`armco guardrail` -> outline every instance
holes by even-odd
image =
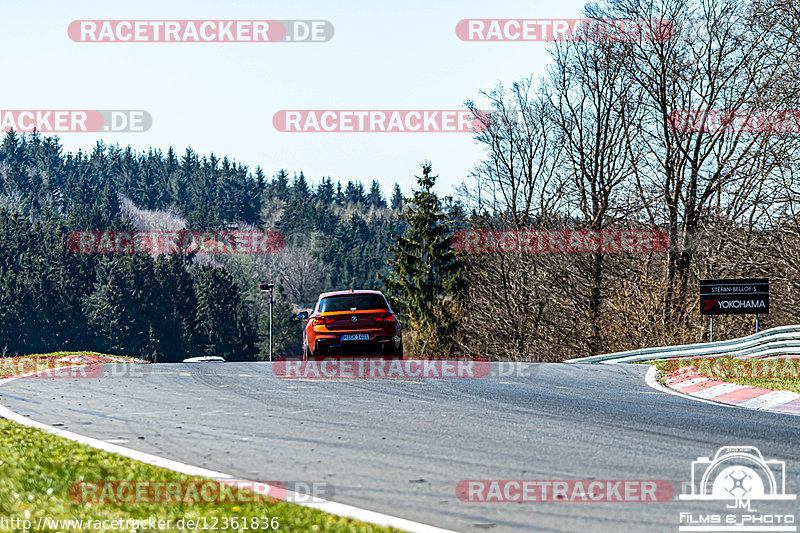
[[[623,352],[599,355],[565,361],[567,363],[625,363],[665,358],[727,355],[741,357],[762,357],[780,355],[795,355],[800,354],[800,324],[773,328],[745,337],[723,341],[674,346],[647,348]]]

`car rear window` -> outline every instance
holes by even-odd
[[[354,308],[357,310],[372,309],[389,309],[385,300],[380,294],[347,294],[349,295],[332,296],[321,299],[319,312],[349,311]]]

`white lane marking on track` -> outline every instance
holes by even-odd
[[[149,454],[90,437],[59,429],[36,421],[12,411],[0,404],[0,417],[8,419],[23,425],[40,429],[50,433],[94,448],[124,456],[148,464],[164,468],[192,476],[206,477],[222,482],[234,480],[233,476]],[[378,525],[395,528],[415,533],[457,533],[454,531],[445,529],[344,504],[319,499],[315,502],[303,502],[304,495],[288,491],[287,495],[298,505],[319,510],[328,513]],[[34,373],[32,373],[0,379],[0,387],[4,384]],[[268,490],[272,486],[261,482],[236,480],[263,486]]]

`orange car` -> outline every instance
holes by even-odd
[[[312,313],[302,312],[297,315],[300,319],[307,320],[303,332],[303,359],[332,356],[367,355],[390,358],[402,358],[403,352],[401,325],[382,293],[377,290],[352,290],[346,291],[330,292],[321,294]]]

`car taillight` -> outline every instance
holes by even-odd
[[[334,317],[315,317],[313,320],[312,325],[316,326],[321,324],[328,325],[332,324],[336,321]]]
[[[395,322],[395,317],[394,315],[390,313],[385,313],[387,314],[379,315],[373,317],[373,321],[381,323],[384,322]]]

